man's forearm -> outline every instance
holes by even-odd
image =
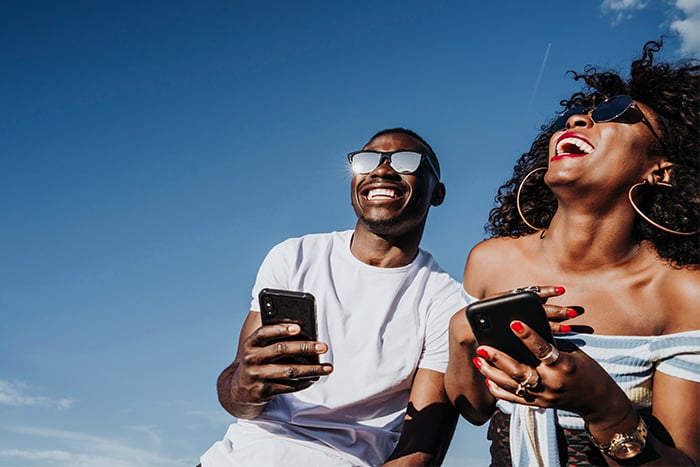
[[[236,401],[233,396],[233,391],[234,379],[240,362],[235,361],[228,367],[222,371],[217,381],[217,389],[219,402],[225,410],[235,417],[243,419],[250,419],[254,418],[260,414],[268,402],[254,403],[245,403]]]

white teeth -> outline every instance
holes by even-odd
[[[594,149],[591,145],[584,141],[578,138],[568,137],[558,142],[556,150],[557,154],[567,153],[571,153],[571,145],[575,146],[578,150],[577,153],[590,154]]]
[[[393,199],[396,195],[394,190],[392,189],[378,188],[374,188],[369,191],[367,197],[370,200],[380,198],[384,198]]]

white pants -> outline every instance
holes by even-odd
[[[315,442],[298,440],[271,433],[251,424],[236,424],[231,424],[223,440],[217,442],[201,456],[200,460],[202,467],[272,467],[286,466],[354,467],[360,465],[338,455],[332,449]]]

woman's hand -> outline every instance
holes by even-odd
[[[594,425],[615,426],[629,416],[632,406],[624,392],[600,365],[572,344],[565,342],[558,343],[559,349],[520,321],[513,321],[510,326],[513,332],[540,361],[539,365],[532,367],[521,363],[493,347],[481,346],[476,349],[477,357],[472,361],[486,379],[490,393],[497,398],[520,404],[562,409],[579,414],[588,423]]]

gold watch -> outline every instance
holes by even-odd
[[[640,416],[638,426],[633,430],[627,433],[616,433],[608,443],[602,444],[598,443],[589,430],[588,432],[592,443],[600,450],[607,455],[615,459],[620,460],[630,459],[640,454],[645,449],[648,432],[647,426]]]

